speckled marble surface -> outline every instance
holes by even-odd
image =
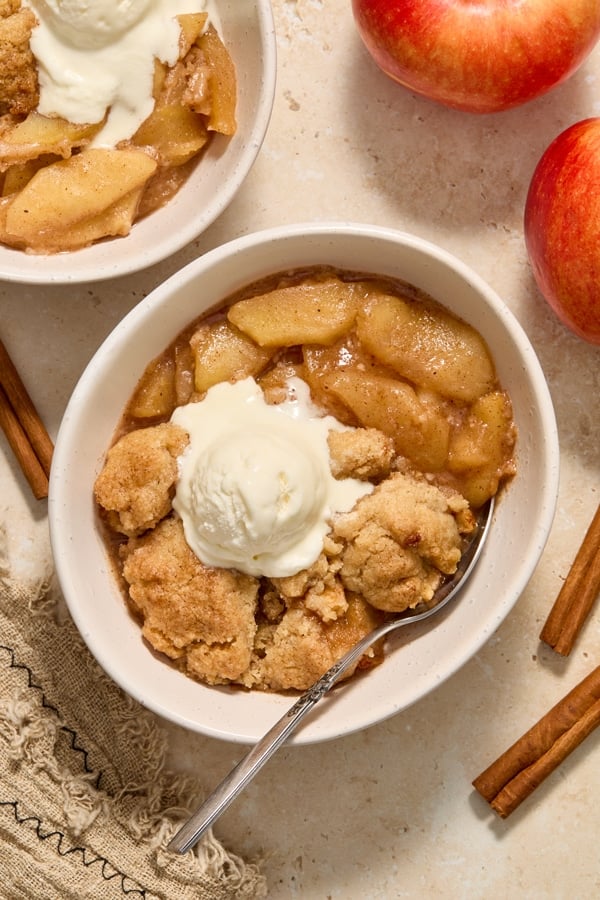
[[[283,749],[218,824],[216,833],[233,851],[262,862],[273,898],[467,898],[586,898],[600,895],[599,836],[600,734],[592,735],[507,822],[494,818],[470,786],[473,778],[600,661],[600,609],[596,608],[571,656],[565,661],[539,645],[537,636],[600,499],[600,351],[567,333],[539,297],[529,270],[523,241],[522,212],[529,178],[542,151],[561,130],[577,120],[600,113],[600,45],[568,83],[519,110],[476,118],[441,108],[394,85],[377,70],[358,41],[348,0],[273,0],[280,61],[275,107],[265,144],[252,173],[231,206],[202,238],[168,261],[141,274],[98,285],[46,288],[0,284],[1,335],[18,365],[51,432],[55,435],[69,394],[88,359],[117,321],[162,279],[205,250],[239,234],[275,224],[305,220],[345,219],[391,226],[431,239],[463,259],[494,287],[521,321],[539,356],[556,406],[561,448],[561,484],[555,523],[538,569],[510,616],[476,656],[433,694],[397,717],[356,735],[318,746]],[[6,529],[15,572],[34,579],[51,569],[45,504],[33,501],[3,439],[0,443],[0,524]],[[172,764],[197,771],[209,790],[242,754],[243,748],[170,728]]]

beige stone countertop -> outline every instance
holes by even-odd
[[[248,179],[230,207],[198,241],[164,263],[140,274],[98,284],[47,288],[0,284],[0,330],[53,436],[71,391],[92,353],[121,317],[167,276],[203,252],[235,236],[264,227],[299,221],[342,219],[394,227],[436,242],[465,261],[500,294],[524,327],[539,356],[556,408],[561,450],[561,480],[557,512],[550,538],[537,570],[512,612],[482,650],[436,691],[396,717],[357,734],[320,745],[282,749],[214,828],[227,847],[248,858],[259,859],[270,883],[270,898],[453,898],[588,898],[600,896],[600,732],[590,736],[509,819],[496,818],[470,786],[473,778],[600,662],[600,608],[596,608],[570,657],[564,660],[539,644],[538,634],[600,500],[600,350],[572,336],[555,318],[536,290],[525,253],[522,219],[526,190],[537,160],[553,138],[572,122],[600,113],[600,45],[568,83],[523,108],[481,117],[451,111],[412,95],[380,74],[358,41],[349,0],[273,0],[278,46],[278,83],[273,116],[263,149]],[[0,436],[0,528],[6,531],[15,568],[26,577],[36,578],[52,569],[45,502],[34,501],[4,439]],[[245,748],[170,728],[173,765],[193,769],[211,789],[242,754]]]

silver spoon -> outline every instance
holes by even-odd
[[[248,784],[276,751],[298,727],[307,714],[373,643],[405,625],[423,621],[438,612],[456,596],[475,566],[490,529],[494,504],[493,498],[479,512],[476,527],[462,556],[457,571],[437,589],[435,605],[418,614],[410,610],[379,626],[362,639],[324,674],[313,686],[309,688],[241,760],[176,833],[166,849],[182,854],[191,849]]]

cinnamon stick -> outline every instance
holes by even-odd
[[[600,591],[600,505],[599,505],[570,570],[540,633],[540,639],[561,655],[568,657]]]
[[[35,453],[26,433],[8,399],[6,393],[0,385],[0,426],[4,432],[9,444],[19,463],[36,499],[42,499],[48,496],[48,477]]]
[[[23,382],[2,341],[0,339],[0,383],[11,406],[47,477],[49,477],[53,450],[53,444],[27,391]]]
[[[473,785],[499,816],[506,819],[566,758],[600,723],[600,665],[588,675],[531,728],[473,781]]]
[[[28,482],[36,499],[42,499],[48,496],[48,482],[54,446],[17,370],[1,340],[0,341],[0,424]]]

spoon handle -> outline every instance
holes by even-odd
[[[437,593],[439,602],[420,613],[394,619],[380,625],[364,637],[338,661],[310,688],[304,693],[239,762],[172,838],[166,849],[183,854],[191,849],[287,739],[295,731],[307,714],[374,642],[404,625],[417,623],[426,619],[443,608],[457,593],[462,582],[470,573],[478,558],[491,525],[494,502],[493,498],[480,514],[479,525],[454,575]]]
[[[362,639],[341,659],[337,662],[306,692],[292,706],[250,750],[192,815],[171,840],[166,849],[183,854],[192,848],[279,748],[296,729],[308,713],[354,663],[358,661],[367,648],[389,630],[394,623],[389,623],[376,629]]]

